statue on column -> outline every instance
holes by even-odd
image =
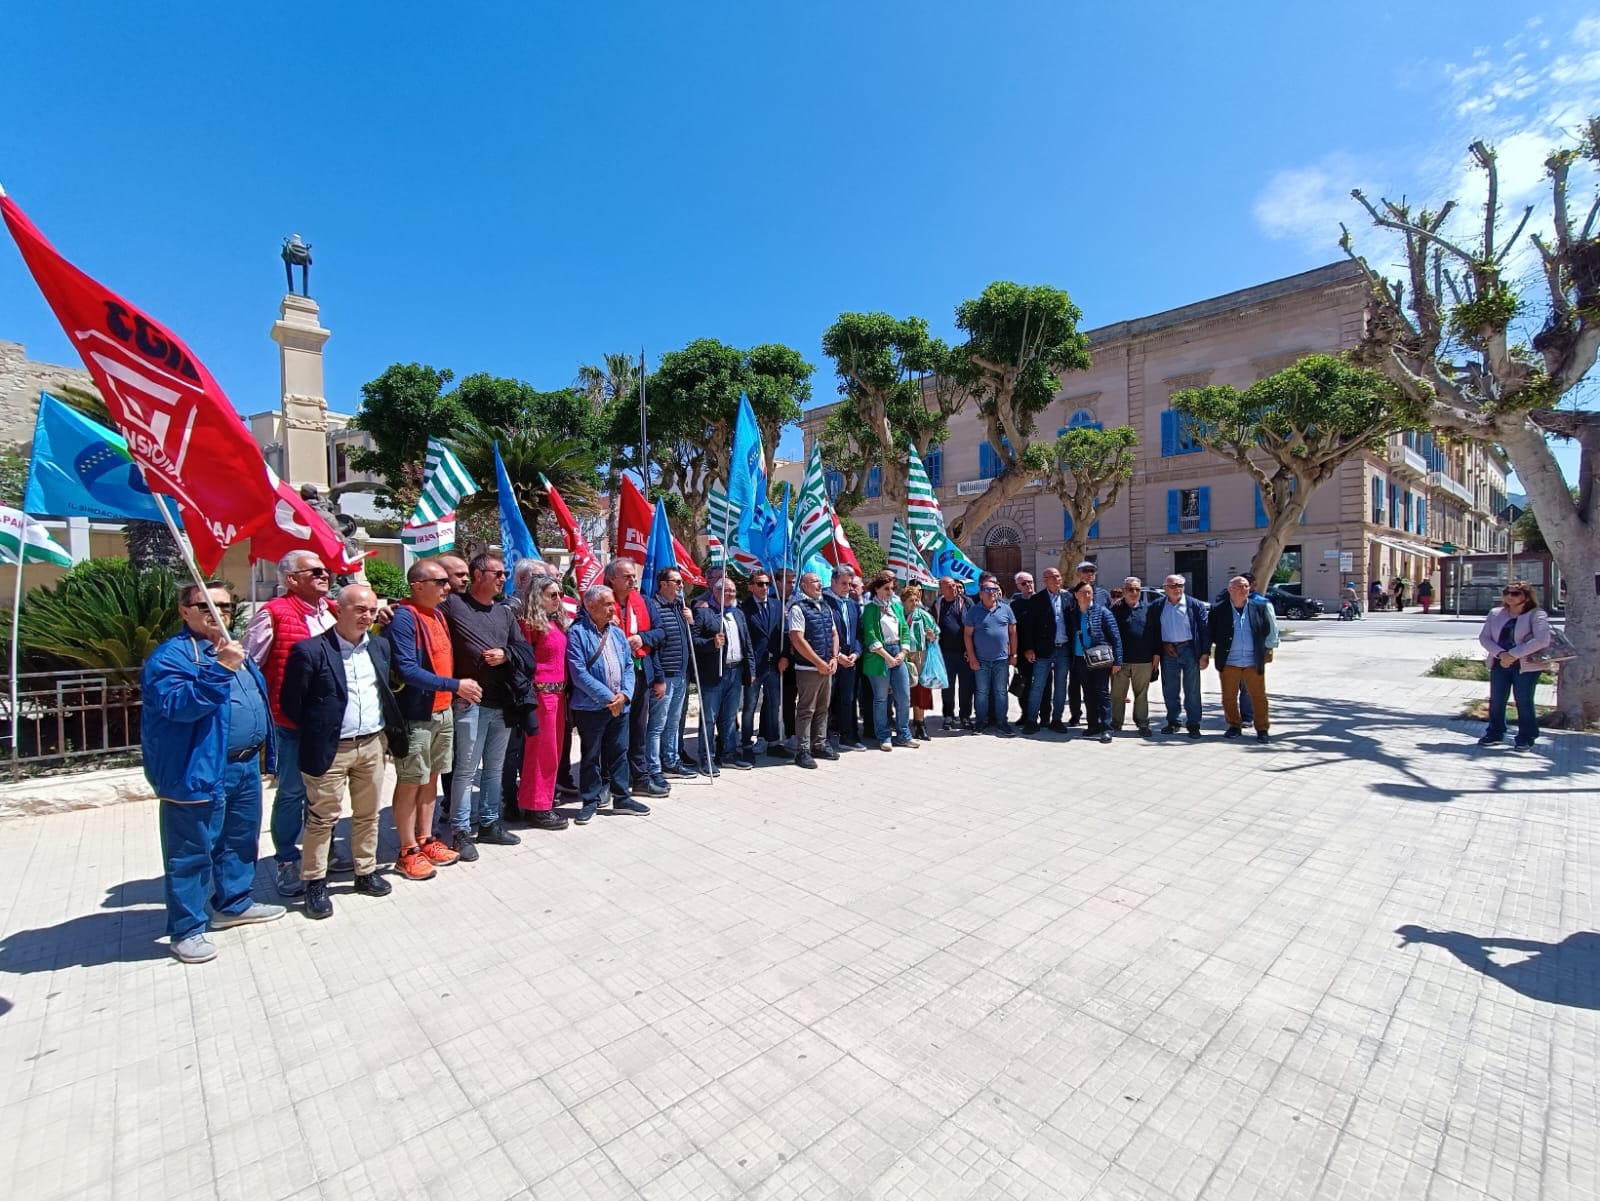
[[[352,561],[360,559],[363,553],[356,538],[357,524],[355,518],[337,512],[329,501],[321,496],[319,487],[314,484],[303,484],[300,489],[300,495],[311,510],[315,513],[339,536],[345,547],[347,560]]]
[[[301,269],[302,277],[300,294],[309,298],[309,269],[312,263],[311,244],[304,242],[296,232],[284,240],[281,253],[281,257],[285,266],[287,286],[290,293],[294,294],[293,268],[298,265]]]

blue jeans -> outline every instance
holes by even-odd
[[[630,796],[630,773],[628,759],[629,723],[627,713],[613,716],[605,709],[595,710],[572,710],[571,714],[580,742],[579,788],[580,798],[584,803],[604,803],[608,786],[612,797],[623,798]]]
[[[687,696],[687,678],[681,676],[666,680],[666,695],[652,704],[649,715],[647,731],[647,764],[651,776],[659,776],[665,768],[680,767],[679,746],[681,727]]]
[[[1073,665],[1080,681],[1086,720],[1087,734],[1097,734],[1109,730],[1111,723],[1111,703],[1110,682],[1113,674],[1109,668],[1090,668],[1084,658],[1076,657]]]
[[[1051,721],[1057,724],[1061,721],[1067,700],[1068,684],[1072,656],[1070,644],[1055,646],[1050,658],[1036,658],[1033,667],[1033,678],[1025,710],[1025,720],[1032,721],[1035,715],[1040,715],[1046,689],[1053,679]]]
[[[1008,711],[1008,688],[1010,670],[1007,658],[980,662],[976,672],[976,721],[981,726],[989,724],[1006,724]]]
[[[1535,691],[1540,673],[1536,670],[1520,671],[1520,664],[1508,668],[1503,666],[1496,660],[1490,667],[1489,721],[1486,737],[1497,740],[1502,739],[1506,731],[1506,707],[1508,698],[1514,698],[1517,710],[1517,729],[1515,741],[1519,745],[1533,745],[1539,733],[1535,704]]]
[[[258,762],[254,760],[226,766],[223,783],[213,799],[192,803],[159,801],[159,827],[164,865],[167,932],[175,942],[206,929],[209,921],[207,898],[213,911],[237,914],[249,908],[258,849],[263,795]]]
[[[456,832],[469,833],[474,826],[488,825],[501,819],[502,779],[510,730],[500,709],[479,704],[455,709],[453,773],[451,795],[451,825]]]
[[[874,728],[880,743],[889,742],[892,729],[893,736],[906,741],[910,741],[909,714],[910,708],[909,675],[906,665],[902,662],[899,666],[886,668],[885,674],[868,677],[872,691]],[[890,655],[900,653],[900,647],[896,644],[883,647]],[[889,713],[891,692],[894,704],[894,715],[892,726]]]
[[[770,742],[779,739],[779,722],[781,702],[782,681],[775,663],[745,687],[741,718],[741,745],[746,752],[753,752],[755,738],[758,731],[757,712],[759,707],[759,733]]]
[[[277,769],[277,788],[272,808],[270,829],[275,861],[281,864],[299,862],[300,854],[297,846],[303,831],[307,794],[298,759],[300,737],[298,729],[276,725]]]
[[[707,752],[713,749],[716,762],[731,762],[739,753],[739,718],[744,692],[742,681],[737,670],[727,671],[717,683],[702,682],[701,700],[703,711],[702,767],[709,772],[713,764]]]
[[[1179,646],[1179,654],[1174,657],[1163,652],[1161,666],[1161,683],[1167,714],[1167,725],[1185,724],[1189,729],[1198,729],[1201,723],[1201,673],[1194,643]],[[1182,703],[1186,721],[1180,724],[1180,688],[1182,693]]]

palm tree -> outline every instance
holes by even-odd
[[[610,427],[612,413],[638,386],[640,366],[627,353],[609,353],[602,356],[603,366],[581,365],[574,384],[588,396],[597,429]],[[606,531],[614,547],[621,474],[627,462],[620,445],[614,447],[605,464],[605,489],[608,499]]]
[[[139,570],[157,566],[176,573],[182,562],[182,554],[164,521],[127,520],[124,534],[130,563]],[[105,402],[96,392],[70,385],[52,388],[51,394],[87,418],[111,429],[116,428]]]
[[[498,440],[501,458],[520,509],[535,535],[550,510],[540,476],[547,478],[575,513],[593,508],[597,500],[598,470],[594,451],[579,441],[545,434],[533,429],[490,430],[469,421],[450,444],[468,474],[480,484],[480,491],[459,506],[459,514],[466,518],[497,511],[499,500],[493,452]]]

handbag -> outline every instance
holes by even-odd
[[[1579,653],[1561,629],[1552,628],[1550,632],[1550,641],[1547,646],[1524,657],[1521,661],[1524,665],[1540,668],[1575,659]]]
[[[1113,666],[1115,662],[1115,653],[1112,647],[1107,643],[1095,643],[1085,649],[1084,658],[1088,667],[1092,669],[1099,669]]]

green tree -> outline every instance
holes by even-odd
[[[362,385],[362,401],[349,427],[369,433],[376,449],[355,449],[350,456],[353,468],[379,475],[385,482],[385,489],[378,494],[381,502],[398,511],[403,507],[395,492],[407,467],[423,463],[428,437],[451,437],[469,416],[457,397],[444,389],[454,378],[454,372],[417,363],[393,364],[378,377]]]
[[[977,298],[964,301],[956,310],[956,325],[968,335],[961,351],[960,371],[985,422],[987,440],[1001,468],[986,490],[949,524],[950,537],[959,543],[1044,469],[1049,459],[1049,449],[1040,447],[1030,454],[1037,417],[1057,396],[1061,373],[1090,366],[1087,338],[1076,328],[1082,314],[1065,291],[1049,286],[1024,286],[1009,282],[994,282]]]
[[[822,336],[823,350],[834,362],[842,402],[825,423],[820,436],[824,460],[845,479],[838,501],[843,513],[859,502],[866,474],[874,467],[882,467],[881,493],[896,510],[906,503],[907,444],[914,444],[923,456],[931,445],[948,438],[948,421],[966,402],[970,395],[962,369],[965,365],[941,339],[930,336],[926,320],[916,317],[901,319],[880,313],[844,313]]]
[[[369,584],[381,598],[392,600],[404,598],[409,595],[409,586],[401,569],[388,561],[373,557],[366,560],[365,573]]]
[[[1305,513],[1314,492],[1334,476],[1346,461],[1369,451],[1380,451],[1388,434],[1422,426],[1426,408],[1405,395],[1376,370],[1355,365],[1344,358],[1316,353],[1241,390],[1228,386],[1212,386],[1175,392],[1170,404],[1182,416],[1191,437],[1208,450],[1239,465],[1256,483],[1267,522],[1251,566],[1257,579],[1272,580],[1292,531]]]
[[[496,441],[518,505],[531,531],[538,531],[549,510],[548,498],[540,479],[544,476],[574,511],[590,508],[596,503],[597,468],[592,444],[548,434],[528,428],[490,429],[469,420],[450,444],[465,469],[480,486],[479,492],[462,502],[458,513],[467,520],[485,514],[493,520],[492,542],[498,542],[499,491],[493,460]]]
[[[177,609],[179,585],[172,573],[160,568],[142,570],[124,560],[96,560],[77,565],[52,587],[31,591],[23,602],[19,615],[19,639],[23,650],[47,663],[104,671],[125,682],[136,681],[146,659],[159,643],[176,632],[181,624]],[[8,630],[10,612],[0,618]]]
[[[627,353],[606,353],[600,363],[579,366],[575,386],[587,400],[599,445],[609,448],[604,464],[604,487],[607,503],[605,529],[614,546],[620,499],[619,489],[622,471],[629,465],[628,446],[636,446],[638,441],[638,411],[637,392],[641,376],[641,366]],[[633,425],[627,429],[621,410],[632,397]]]
[[[1351,193],[1377,227],[1398,236],[1403,254],[1403,277],[1393,281],[1356,254],[1347,228],[1340,244],[1365,271],[1369,285],[1367,333],[1359,352],[1360,362],[1376,367],[1425,410],[1430,427],[1503,447],[1562,573],[1570,582],[1566,631],[1579,653],[1558,674],[1558,709],[1570,727],[1600,721],[1600,600],[1584,585],[1600,561],[1600,414],[1577,394],[1600,352],[1600,189],[1589,184],[1595,198],[1578,203],[1581,221],[1574,215],[1572,168],[1600,166],[1600,119],[1591,118],[1575,144],[1554,149],[1544,163],[1550,186],[1549,235],[1529,236],[1541,270],[1530,284],[1513,275],[1510,260],[1533,214],[1534,205],[1502,222],[1496,152],[1480,140],[1469,147],[1474,164],[1487,180],[1486,202],[1478,226],[1457,232],[1449,222],[1456,203],[1414,210],[1406,201],[1370,201],[1359,189]],[[1575,494],[1552,450],[1551,437],[1575,440],[1580,448]]]
[[[1082,427],[1066,429],[1049,449],[1049,464],[1035,476],[1054,492],[1072,518],[1072,534],[1064,543],[1058,566],[1064,577],[1070,579],[1072,567],[1084,558],[1090,527],[1118,502],[1122,486],[1132,478],[1138,441],[1134,428],[1127,425],[1105,429]]]

